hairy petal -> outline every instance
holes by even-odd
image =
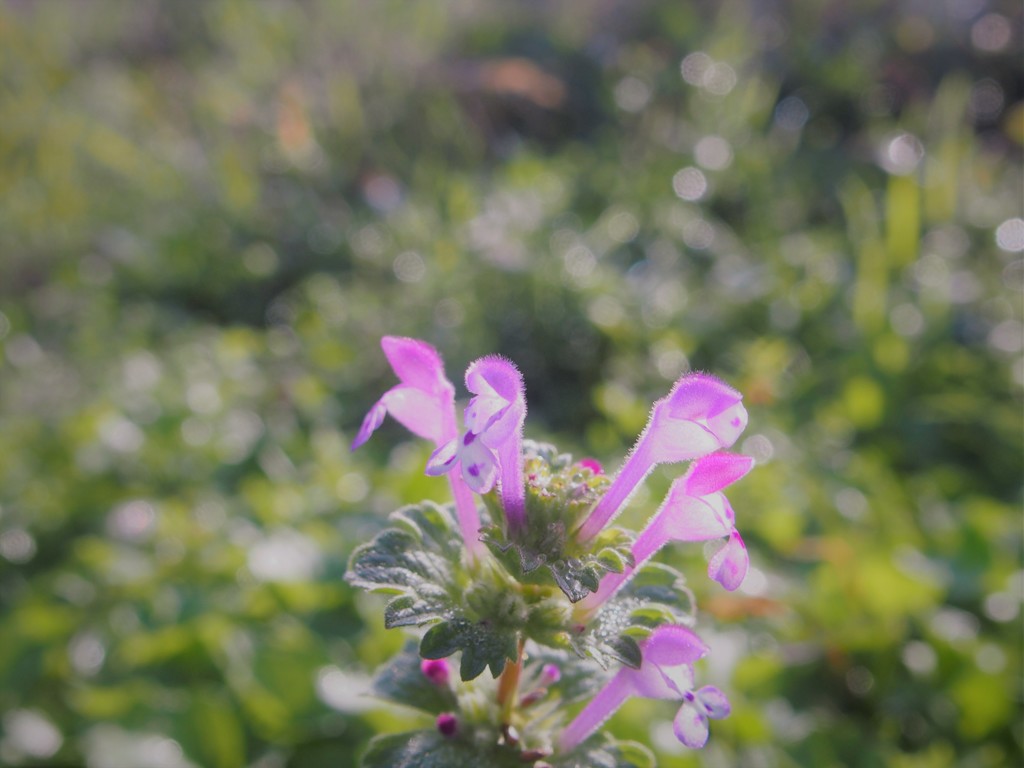
[[[656,628],[642,645],[644,661],[659,665],[691,664],[706,655],[709,649],[699,637],[691,629],[679,625],[665,624]]]
[[[747,424],[747,416],[739,393],[713,376],[698,373],[685,376],[678,380],[668,395],[654,404],[648,421],[633,450],[607,492],[579,528],[578,535],[583,542],[592,539],[617,516],[628,497],[655,465],[696,459],[732,445]],[[731,482],[744,474],[742,460],[718,459],[707,464],[694,481],[698,487]]]
[[[381,347],[393,370],[400,380],[408,386],[434,393],[441,393],[454,390],[444,373],[444,364],[440,355],[434,347],[423,341],[406,337],[386,336],[381,339]]]
[[[478,433],[480,442],[488,449],[496,453],[497,465],[497,477],[500,481],[500,492],[506,520],[511,534],[521,530],[525,525],[525,494],[522,451],[522,431],[526,413],[525,387],[522,375],[513,363],[498,356],[488,356],[474,361],[467,369],[465,378],[467,387],[475,396],[467,407],[464,416],[468,429]],[[467,476],[467,482],[474,485]]]
[[[682,491],[689,496],[703,496],[720,490],[742,478],[750,471],[754,464],[754,458],[739,454],[733,454],[722,451],[709,454],[695,460],[683,478]]]
[[[728,536],[732,527],[727,518],[726,508],[728,504],[724,494],[716,493],[697,498],[689,495],[676,494],[671,491],[659,515],[661,522],[661,532],[665,539],[690,542],[704,541]]]
[[[630,685],[622,675],[621,669],[596,695],[561,733],[559,737],[559,752],[569,752],[584,741],[618,710],[631,694]]]
[[[473,431],[482,435],[486,445],[495,448],[520,433],[526,414],[525,389],[522,375],[513,363],[498,356],[491,355],[474,361],[467,369],[465,377],[467,388],[476,395],[471,401],[464,415],[467,427]]]
[[[743,399],[740,393],[715,377],[705,373],[692,373],[683,376],[676,382],[666,399],[666,407],[672,418],[693,421],[711,419],[729,411]]]

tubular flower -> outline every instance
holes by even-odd
[[[747,415],[739,393],[713,376],[696,372],[680,378],[666,397],[654,404],[648,421],[633,450],[607,492],[579,528],[578,536],[585,541],[593,538],[615,518],[634,489],[657,464],[672,463],[694,459],[731,446],[741,434],[747,423]]]
[[[746,475],[754,465],[753,457],[719,452],[695,460],[687,473],[674,481],[662,505],[635,541],[632,550],[634,565],[626,567],[622,573],[610,574],[603,579],[599,589],[584,600],[583,610],[591,612],[611,598],[645,562],[670,541],[696,542],[728,537],[727,543],[710,561],[709,576],[731,591],[739,587],[749,566],[749,559],[741,537],[735,527],[735,514],[722,489]]]
[[[486,493],[499,481],[503,507],[511,530],[518,530],[525,524],[522,446],[522,432],[526,414],[525,389],[522,376],[514,364],[498,356],[487,356],[471,363],[465,374],[466,388],[474,394],[464,412],[465,433],[460,437],[453,438],[436,450],[427,465],[427,474],[437,475],[451,472],[458,463],[466,483],[477,493]]]
[[[708,647],[688,628],[677,625],[661,625],[641,644],[642,660],[639,669],[622,667],[562,732],[559,739],[559,749],[569,752],[583,742],[607,720],[629,698],[635,696],[656,699],[674,699],[683,702],[673,723],[675,734],[683,744],[696,748],[703,746],[708,736],[707,720],[725,717],[729,712],[729,705],[724,695],[715,688],[707,687],[693,692],[693,663],[708,653]]]
[[[353,450],[362,445],[383,422],[385,415],[389,414],[416,435],[440,445],[448,441],[456,432],[454,401],[454,387],[445,375],[443,361],[436,349],[422,341],[410,338],[382,337],[381,346],[388,361],[401,383],[387,391],[371,408],[364,420],[351,446]]]
[[[383,422],[385,416],[389,414],[414,434],[442,447],[458,435],[454,399],[454,387],[445,375],[443,359],[434,347],[423,341],[404,337],[385,336],[381,340],[381,347],[400,383],[386,392],[371,408],[364,419],[351,447],[353,451],[363,444]],[[482,549],[478,535],[480,524],[475,502],[470,489],[462,479],[456,476],[448,476],[463,537],[471,557],[477,556]]]

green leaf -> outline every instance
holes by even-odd
[[[463,680],[473,679],[488,667],[496,677],[502,671],[506,660],[516,658],[519,637],[531,618],[529,607],[506,572],[495,564],[477,563],[471,573],[463,561],[463,545],[450,509],[425,502],[394,512],[390,519],[394,525],[354,552],[345,578],[352,584],[374,591],[396,595],[385,608],[385,626],[389,628],[437,623],[427,631],[420,645],[420,654],[427,658],[443,658],[462,651],[460,673]],[[534,604],[543,604],[543,598],[533,596]],[[533,627],[539,617],[533,616]]]
[[[642,653],[637,641],[628,635],[623,634],[608,643],[609,653],[616,659],[620,661],[624,664],[634,669],[639,669],[642,662]]]
[[[372,691],[377,697],[434,714],[454,710],[457,706],[455,695],[451,687],[446,685],[438,685],[430,681],[422,672],[420,666],[421,660],[414,643],[409,642],[401,653],[379,669],[372,683]]]
[[[427,631],[420,644],[420,653],[424,658],[437,659],[449,656],[458,651],[462,652],[460,675],[463,681],[473,680],[488,666],[495,678],[503,671],[506,659],[514,660],[518,653],[516,633],[482,622],[472,622],[465,619],[455,619],[437,624]]]
[[[628,741],[618,741],[607,736],[590,739],[568,755],[549,758],[548,762],[554,768],[656,768],[655,757],[651,751],[639,743]]]
[[[353,554],[345,578],[351,584],[368,590],[398,595],[385,607],[385,627],[424,625],[450,614],[461,591],[459,575],[463,546],[450,511],[429,502],[397,510],[390,518],[395,527],[384,530],[372,541],[356,549]]]
[[[653,629],[664,624],[692,624],[694,609],[693,599],[680,573],[674,569],[659,563],[648,562],[643,565],[621,591],[598,612],[582,634],[569,635],[569,645],[577,654],[589,656],[605,667],[616,661],[637,669],[640,664],[640,650],[637,642],[648,636]]]
[[[435,731],[419,731],[411,733],[397,734],[376,737],[371,741],[367,752],[363,755],[360,765],[364,768],[480,768],[479,757],[471,747],[460,740],[447,739]]]

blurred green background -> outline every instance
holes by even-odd
[[[453,381],[472,358],[500,351],[523,368],[530,406],[527,434],[616,466],[643,424],[649,405],[688,367],[715,373],[745,392],[751,423],[739,446],[761,465],[730,492],[755,570],[732,596],[706,580],[700,547],[672,547],[662,555],[690,573],[702,607],[699,629],[714,649],[702,675],[727,690],[735,708],[700,754],[684,754],[670,732],[671,706],[634,700],[609,725],[619,735],[651,743],[665,766],[1009,766],[1021,759],[1022,439],[1024,232],[1022,201],[1021,3],[980,0],[764,0],[609,2],[48,1],[6,0],[0,17],[0,764],[109,768],[350,767],[371,735],[416,725],[412,715],[378,707],[355,692],[404,638],[382,628],[381,604],[342,583],[347,554],[385,525],[385,514],[402,503],[446,496],[446,484],[421,474],[430,447],[391,424],[354,456],[346,448],[366,409],[393,380],[377,344],[384,333],[424,337],[444,352]],[[625,518],[640,524],[679,468],[655,472]]]

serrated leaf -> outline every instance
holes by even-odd
[[[432,714],[437,714],[455,709],[457,705],[455,694],[449,685],[438,685],[428,679],[421,671],[421,659],[416,649],[415,643],[408,643],[401,653],[379,669],[374,678],[371,690],[375,696],[403,705],[413,707]]]
[[[419,626],[437,617],[437,610],[435,605],[414,595],[403,595],[389,602],[384,611],[386,629],[404,626]]]
[[[480,768],[479,757],[471,746],[459,740],[445,738],[436,731],[432,730],[375,737],[360,762],[361,768]]]
[[[656,768],[655,758],[652,752],[639,743],[627,741],[618,741],[606,736],[600,736],[589,740],[568,755],[549,758],[548,762],[555,768]]]
[[[453,518],[449,510],[427,502],[397,510],[389,519],[396,527],[384,530],[370,542],[357,548],[352,555],[345,578],[351,584],[372,591],[398,595],[385,609],[385,626],[389,628],[403,626],[422,625],[451,614],[460,594],[459,575],[463,547]]]
[[[636,642],[648,636],[657,627],[666,624],[690,624],[693,617],[693,604],[691,592],[686,588],[681,573],[660,563],[647,562],[643,565],[619,593],[596,614],[583,633],[568,635],[568,644],[578,655],[590,657],[606,668],[616,661],[635,667],[639,666],[639,649]]]
[[[427,631],[420,643],[420,655],[429,659],[445,658],[461,650],[460,676],[463,681],[472,680],[489,667],[493,676],[497,677],[503,669],[506,659],[514,660],[518,652],[518,639],[516,634],[482,622],[471,622],[465,619],[456,619],[436,624]]]
[[[685,579],[679,571],[661,563],[648,561],[637,571],[616,597],[620,600],[628,600],[632,598],[635,602],[645,604],[652,603],[667,606],[678,613],[687,616],[692,616],[694,612],[694,600],[691,592],[685,585]]]

